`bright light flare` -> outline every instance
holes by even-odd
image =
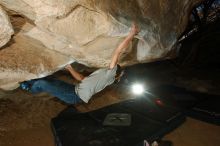
[[[141,84],[134,84],[132,87],[132,92],[137,95],[141,95],[144,91],[144,86]]]

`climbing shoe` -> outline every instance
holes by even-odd
[[[20,83],[20,88],[24,90],[29,91],[31,89],[31,85],[29,83],[25,81],[25,82]]]

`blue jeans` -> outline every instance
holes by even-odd
[[[70,84],[60,80],[53,79],[41,78],[43,79],[39,79],[27,81],[31,86],[30,91],[31,93],[35,94],[43,92],[49,93],[49,94],[58,98],[66,103],[70,104],[74,104],[82,102],[82,101],[79,97],[75,92],[75,86],[72,84]]]

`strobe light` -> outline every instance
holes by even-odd
[[[140,95],[144,93],[144,86],[141,84],[135,83],[137,84],[132,85],[132,92],[137,95]]]

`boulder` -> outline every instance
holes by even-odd
[[[175,45],[178,39],[178,38],[185,29],[187,25],[189,15],[193,6],[203,0],[196,0],[192,1],[188,0],[178,0],[174,1],[164,0],[94,0],[49,0],[45,1],[41,0],[0,0],[0,4],[9,10],[28,19],[28,22],[32,23],[33,27],[27,31],[21,31],[22,35],[32,39],[27,41],[33,41],[29,44],[40,43],[41,45],[41,50],[54,52],[59,59],[59,55],[65,58],[63,61],[59,62],[54,60],[53,65],[48,68],[43,67],[41,72],[54,71],[58,69],[58,66],[67,64],[71,59],[90,67],[106,67],[109,65],[111,57],[113,51],[126,36],[129,32],[131,24],[134,20],[138,24],[141,30],[134,40],[130,45],[119,61],[122,66],[126,66],[138,63],[149,62],[174,57],[169,55],[175,52]],[[31,67],[24,61],[22,65],[18,65],[20,70]],[[39,73],[37,70],[33,70],[34,78],[39,77]],[[17,72],[10,68],[11,64],[6,64],[11,73]],[[43,61],[38,60],[36,66],[41,66]],[[20,53],[21,58],[23,55],[23,60],[27,59],[24,55]],[[55,55],[48,53],[48,58],[55,57],[49,55]],[[5,52],[0,51],[1,55],[5,56]],[[23,78],[18,81],[24,80],[26,78]],[[50,59],[46,61],[50,63]],[[35,60],[34,55],[32,60]],[[39,57],[43,56],[35,56]]]
[[[13,39],[14,43],[10,44],[10,46],[8,46],[0,51],[0,57],[1,55],[0,62],[0,89],[7,90],[11,90],[15,89],[19,86],[19,82],[32,79],[45,77],[59,70],[64,68],[64,66],[75,61],[74,59],[61,54],[46,48],[42,43],[29,37],[22,34],[23,33],[18,33]]]
[[[5,11],[3,10],[1,6],[0,7],[0,27],[1,25],[0,34],[0,47],[4,46],[11,38],[11,36],[14,34],[14,30],[13,29],[9,18]]]
[[[132,48],[136,51],[129,50],[128,53],[130,57],[121,60],[121,65],[128,65],[141,62],[149,62],[166,58],[176,42],[181,33],[183,32],[187,24],[189,14],[193,6],[201,0],[190,1],[188,0],[179,0],[175,1],[163,0],[104,0],[51,0],[47,1],[37,0],[0,0],[0,3],[9,9],[13,10],[22,15],[27,17],[35,23],[37,28],[28,34],[34,36],[32,37],[40,40],[49,48],[73,57],[78,61],[93,67],[102,67],[107,66],[110,60],[113,50],[128,33],[132,21],[136,21],[141,28],[141,33],[137,36],[138,42],[131,44]],[[47,37],[39,38],[33,33],[37,30],[50,35],[53,35],[55,40],[59,37],[61,38],[61,42],[48,45]],[[68,47],[62,48],[55,45],[63,43]]]

